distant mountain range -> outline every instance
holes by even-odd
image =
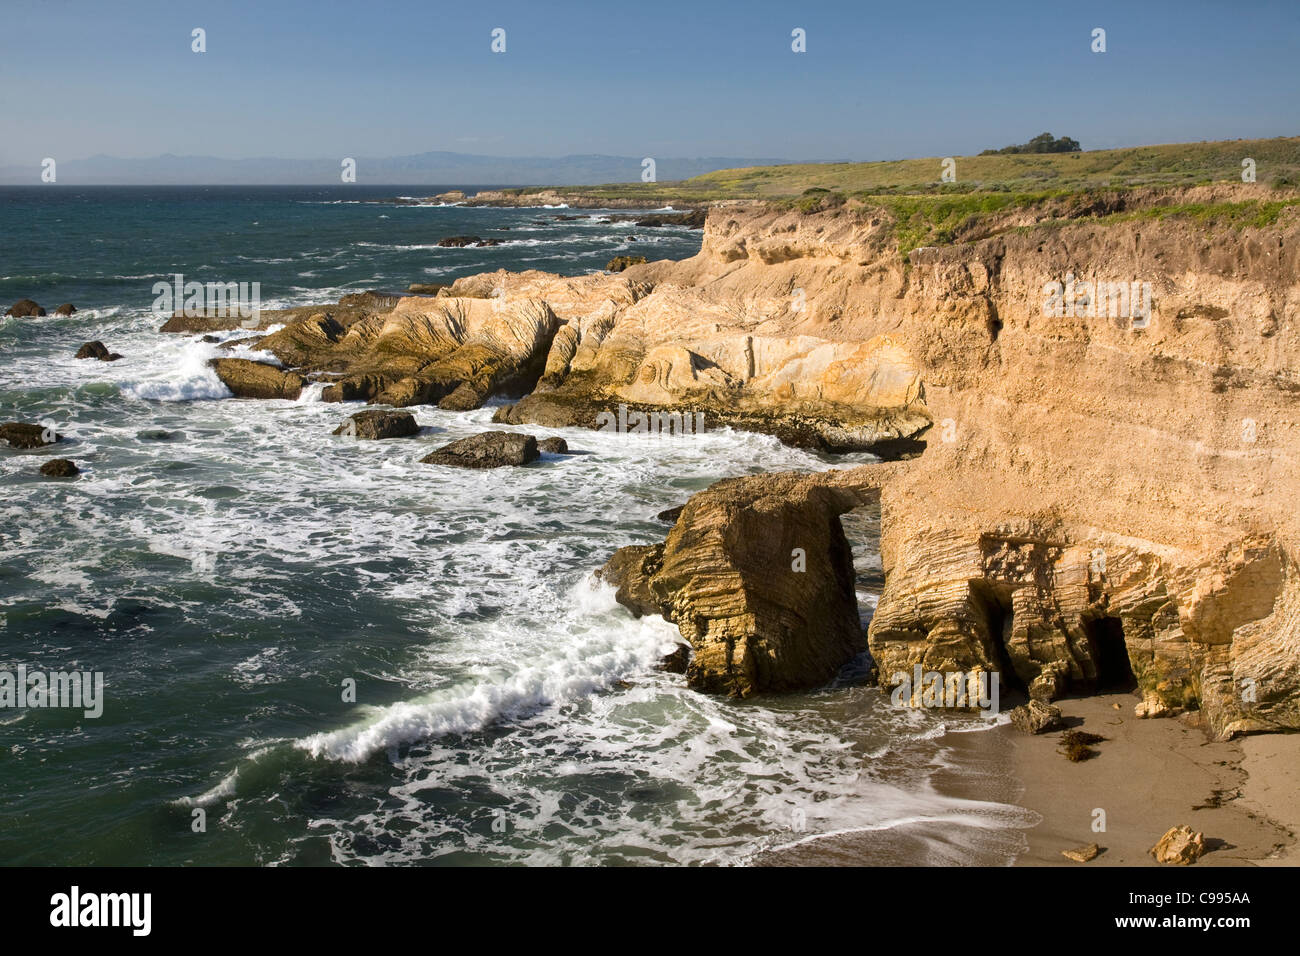
[[[534,157],[502,157],[436,151],[407,156],[383,158],[355,157],[357,184],[433,185],[471,184],[516,185],[591,185],[640,181],[643,157],[574,155],[556,158]],[[341,184],[342,159],[285,159],[265,158],[233,159],[165,154],[157,157],[130,159],[103,155],[57,161],[57,183],[73,185],[111,184],[130,185],[251,185],[255,184],[318,185]],[[679,180],[712,171],[743,166],[780,164],[787,161],[777,159],[716,157],[690,158],[655,157],[657,181]],[[0,185],[41,184],[41,166],[37,163],[30,166],[0,166]]]

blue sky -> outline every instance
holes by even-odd
[[[506,156],[593,153],[639,156],[748,156],[865,160],[966,154],[1023,140],[1045,130],[1075,137],[1087,148],[1300,134],[1300,2],[969,2],[679,2],[382,2],[0,0],[0,165],[99,154],[138,157],[167,153],[246,157],[394,156],[437,149]],[[1107,30],[1107,53],[1090,52],[1092,28]],[[207,30],[207,53],[191,53],[191,29]],[[490,31],[505,28],[507,52],[492,54]],[[794,27],[807,30],[807,53],[790,51]]]

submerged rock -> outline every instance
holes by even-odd
[[[532,436],[509,432],[489,431],[450,443],[437,449],[427,456],[421,459],[422,463],[471,468],[489,468],[524,465],[538,458],[537,440]]]
[[[84,343],[75,355],[75,359],[96,359],[102,361],[115,361],[123,358],[120,354],[111,352],[99,340]]]
[[[500,244],[501,240],[490,238],[486,239],[476,236],[454,236],[442,239],[436,244],[441,247],[495,246]]]
[[[1205,853],[1205,844],[1203,834],[1183,825],[1170,828],[1149,852],[1160,864],[1189,865],[1194,863]]]
[[[56,433],[50,428],[38,425],[26,423],[11,422],[0,425],[0,442],[6,443],[11,447],[19,449],[30,449],[42,447],[62,440],[62,436]]]
[[[66,317],[71,315],[78,311],[74,304],[66,303],[58,306],[55,311],[55,315]]]
[[[420,429],[413,415],[407,412],[379,410],[367,410],[352,415],[348,421],[333,431],[334,435],[346,435],[360,439],[383,439],[407,437],[417,434]]]
[[[42,317],[46,315],[46,311],[37,303],[30,299],[22,299],[9,308],[5,314],[8,316],[19,317]]]
[[[283,370],[269,364],[245,359],[212,359],[209,363],[221,381],[239,398],[297,400],[306,382],[303,377],[294,372]]]
[[[39,471],[42,476],[54,478],[70,478],[79,475],[80,471],[73,461],[66,459],[52,459],[41,465]]]

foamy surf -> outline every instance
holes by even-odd
[[[541,709],[579,700],[609,687],[624,676],[647,669],[672,648],[675,630],[661,620],[647,618],[636,621],[620,619],[612,588],[585,583],[574,590],[580,605],[592,610],[605,626],[603,636],[588,633],[568,645],[511,670],[499,669],[483,675],[479,680],[426,694],[412,700],[370,710],[362,720],[337,731],[315,734],[296,743],[314,757],[358,763],[383,750],[432,738],[481,730],[500,720],[535,713]],[[593,622],[589,620],[579,627],[589,631]]]

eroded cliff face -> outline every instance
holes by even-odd
[[[679,348],[734,376],[736,342],[773,338],[783,345],[754,352],[783,358],[777,366],[761,362],[734,393],[780,408],[853,395],[849,407],[900,410],[932,420],[922,457],[856,480],[880,487],[885,588],[869,631],[869,646],[886,684],[919,662],[928,670],[999,670],[1041,699],[1134,678],[1150,714],[1200,706],[1214,734],[1300,727],[1300,632],[1297,628],[1297,411],[1300,407],[1295,320],[1300,299],[1300,225],[1291,209],[1273,227],[1239,229],[1174,219],[1029,225],[973,241],[913,251],[906,266],[888,240],[885,216],[846,209],[810,216],[759,209],[711,210],[703,251],[693,260],[633,267],[623,275],[654,287],[602,334],[579,341],[569,374],[596,375],[617,395],[646,400],[688,360]],[[1149,283],[1150,311],[1103,300],[1094,316],[1084,304],[1056,310],[1047,284],[1070,277],[1113,284]],[[564,381],[514,407],[521,420],[565,391]],[[643,367],[666,361],[670,375],[643,376]],[[791,607],[806,607],[813,596],[788,591]],[[820,348],[837,357],[825,364],[807,359]]]
[[[1153,218],[1156,205],[1256,200],[1255,186],[1073,197],[968,220],[946,244],[901,255],[890,213],[851,204],[812,215],[760,206],[722,205],[709,210],[701,252],[690,260],[633,265],[621,273],[564,278],[537,272],[484,274],[461,279],[435,297],[365,298],[333,310],[294,310],[275,318],[289,325],[259,342],[295,370],[330,382],[324,397],[466,410],[496,395],[529,394],[496,416],[505,422],[596,427],[619,410],[703,413],[706,428],[729,424],[828,449],[868,448],[897,461],[824,476],[768,476],[721,484],[692,500],[664,544],[618,555],[605,570],[630,607],[668,615],[696,649],[688,679],[698,687],[743,695],[821,683],[858,648],[838,514],[879,494],[885,586],[867,638],[885,684],[919,664],[931,671],[995,670],[1043,700],[1133,679],[1147,715],[1200,707],[1215,735],[1300,727],[1300,599],[1298,533],[1300,217],[1293,205],[1268,227],[1232,226],[1233,219]],[[806,550],[807,570],[794,570],[794,548]]]

